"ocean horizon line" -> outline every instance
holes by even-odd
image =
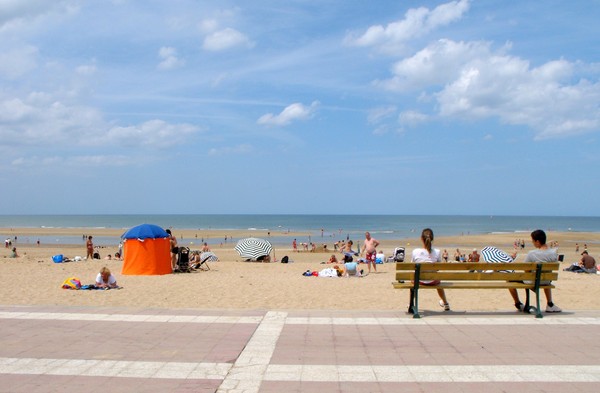
[[[435,217],[441,216],[444,217],[485,217],[489,218],[502,217],[533,217],[582,218],[600,218],[600,216],[586,215],[553,214],[555,215],[535,214],[470,214],[460,213],[448,214],[444,213],[438,214],[395,213],[366,213],[362,214],[352,213],[63,213],[2,213],[0,217],[47,217],[66,216],[70,217],[95,216],[330,216],[337,217],[346,216],[359,217],[372,216]]]

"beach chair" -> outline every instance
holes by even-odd
[[[404,262],[405,256],[405,248],[403,247],[396,247],[392,256],[388,257],[387,261],[390,262]]]
[[[195,269],[206,270],[210,270],[210,267],[207,262],[213,257],[210,255],[208,255],[201,259],[201,261],[195,265],[194,266]]]
[[[203,252],[200,256],[200,262],[194,264],[193,268],[195,269],[206,270],[204,271],[210,270],[210,267],[208,263],[210,261],[217,261],[219,260],[217,256],[214,253],[210,252]]]

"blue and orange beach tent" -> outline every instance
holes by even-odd
[[[124,242],[123,253],[123,260],[122,275],[160,275],[172,273],[170,251],[170,240],[168,235],[164,229],[156,225],[150,224],[143,224],[132,228],[125,232],[122,236]]]

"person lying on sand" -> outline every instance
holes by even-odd
[[[112,275],[110,271],[107,267],[102,267],[96,278],[96,287],[103,288],[118,288],[116,278]]]

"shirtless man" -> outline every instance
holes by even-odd
[[[365,258],[367,262],[368,268],[368,272],[371,273],[371,263],[375,272],[376,272],[376,253],[377,253],[376,249],[380,243],[376,239],[372,238],[369,232],[365,232],[365,239],[363,247],[363,253],[365,253]]]

